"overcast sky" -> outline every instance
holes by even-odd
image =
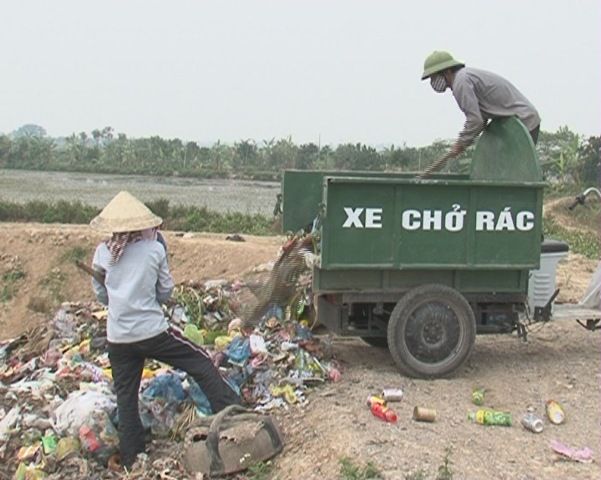
[[[0,93],[0,131],[9,132],[25,123],[41,124],[53,137],[110,126],[130,136],[162,135],[207,143],[219,139],[230,142],[245,138],[260,140],[290,136],[296,142],[319,141],[331,144],[346,142],[423,145],[439,138],[453,138],[461,128],[464,119],[449,91],[441,96],[420,80],[424,58],[434,49],[446,49],[468,65],[497,72],[511,81],[539,108],[543,130],[554,130],[563,124],[584,135],[601,134],[601,0],[416,0],[412,1],[346,0],[136,1],[122,0],[82,1],[15,0],[2,2]]]

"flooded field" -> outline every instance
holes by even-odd
[[[236,180],[215,179],[211,180],[173,177],[157,177],[130,175],[113,175],[61,172],[47,172],[0,169],[0,199],[9,201],[24,202],[32,200],[54,201],[59,200],[79,200],[86,204],[102,207],[119,191],[126,190],[144,201],[148,201],[166,198],[173,204],[204,206],[211,210],[222,212],[234,211],[251,214],[259,213],[271,215],[280,187],[279,183]]]

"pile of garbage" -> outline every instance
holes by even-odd
[[[20,480],[46,478],[120,478],[117,451],[118,447],[116,398],[113,390],[110,364],[106,350],[106,309],[97,303],[64,303],[48,324],[28,331],[16,339],[0,342],[0,477]],[[329,344],[314,337],[309,324],[310,303],[301,282],[292,306],[270,305],[257,326],[249,328],[238,316],[244,288],[243,282],[214,282],[180,285],[174,295],[175,302],[164,310],[171,324],[182,329],[188,339],[210,350],[215,364],[249,407],[261,411],[305,405],[310,388],[341,377],[337,364],[331,357]],[[155,472],[171,471],[172,478],[186,478],[177,459],[175,447],[197,416],[212,414],[209,403],[201,388],[187,375],[155,361],[147,361],[144,369],[139,401],[142,423],[157,445],[151,459],[141,456],[144,466],[136,464],[134,468],[148,468]]]

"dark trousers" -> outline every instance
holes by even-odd
[[[116,394],[119,419],[119,434],[121,458],[122,464],[127,467],[131,466],[137,454],[144,451],[144,432],[138,409],[138,395],[145,358],[152,358],[184,371],[193,377],[206,395],[215,413],[232,404],[240,404],[240,398],[225,381],[213,364],[209,355],[205,350],[186,339],[180,331],[169,327],[167,331],[149,339],[133,343],[108,343],[108,350]]]
[[[534,145],[538,144],[537,143],[538,138],[540,129],[540,123],[538,126],[533,129],[529,132],[532,138]]]

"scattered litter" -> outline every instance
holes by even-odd
[[[565,413],[562,406],[554,400],[550,400],[546,402],[546,412],[549,419],[553,424],[558,425],[564,423],[565,419]]]
[[[544,424],[542,418],[533,412],[528,412],[521,418],[521,423],[524,428],[534,433],[541,433],[544,428]]]
[[[506,412],[497,411],[488,409],[480,409],[475,412],[470,412],[468,415],[468,420],[478,424],[489,426],[512,426],[512,417],[510,413]]]
[[[9,438],[11,431],[12,427],[16,424],[19,418],[20,409],[18,406],[14,406],[6,415],[0,422],[0,442],[5,442]]]
[[[87,423],[93,415],[99,412],[112,412],[116,406],[115,401],[110,397],[98,392],[90,391],[75,391],[55,410],[55,417],[54,428],[58,434],[74,435],[78,435],[80,428]]]
[[[566,445],[556,440],[552,440],[550,443],[551,449],[561,457],[561,458],[577,462],[584,463],[589,463],[593,462],[593,450],[587,447],[579,449],[573,448]]]
[[[375,416],[387,422],[392,423],[396,423],[398,418],[395,412],[384,404],[378,403],[373,403],[370,407],[371,413]]]
[[[382,397],[388,402],[400,402],[403,398],[403,390],[400,388],[385,388],[382,392]]]
[[[106,337],[107,309],[96,303],[64,303],[42,327],[32,329],[15,339],[0,342],[0,385],[4,391],[0,399],[0,477],[26,480],[42,478],[105,478],[107,472],[122,470],[118,456],[118,418]],[[206,348],[225,379],[241,396],[247,406],[257,412],[267,412],[274,409],[303,408],[312,389],[329,381],[335,382],[341,379],[340,365],[328,354],[330,348],[312,335],[307,312],[311,304],[310,277],[299,275],[286,285],[285,297],[270,297],[262,290],[261,299],[264,309],[252,325],[245,324],[247,296],[254,294],[250,285],[243,281],[210,280],[202,283],[184,283],[175,289],[173,302],[164,309],[166,318],[191,341]],[[139,400],[140,418],[145,429],[153,438],[152,457],[144,456],[132,466],[132,478],[150,478],[151,472],[161,472],[161,478],[190,479],[180,462],[178,454],[187,431],[204,416],[212,414],[210,403],[199,385],[185,374],[149,359],[143,367]],[[257,271],[271,272],[272,263],[260,267]],[[297,250],[284,250],[287,259]],[[274,302],[265,304],[267,298]]]
[[[413,411],[413,420],[423,422],[432,422],[436,421],[437,415],[437,411],[433,409],[416,406]]]
[[[484,388],[474,388],[472,392],[472,402],[474,405],[481,406],[484,404],[485,390]]]

